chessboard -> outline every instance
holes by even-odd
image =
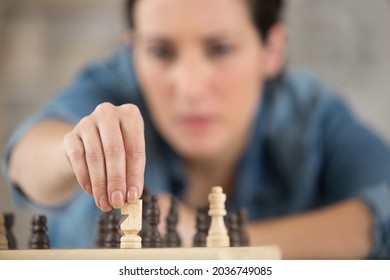
[[[281,259],[281,252],[277,246],[262,246],[258,247],[238,247],[216,248],[199,247],[183,248],[154,248],[132,249],[59,249],[23,250],[8,250],[0,251],[0,260],[277,260]]]
[[[181,239],[176,229],[178,220],[177,201],[172,197],[171,206],[167,219],[167,231],[165,236],[161,236],[158,228],[160,212],[157,203],[157,197],[144,190],[143,199],[133,202],[128,202],[121,210],[121,214],[127,216],[123,222],[119,222],[119,216],[113,212],[102,214],[98,220],[99,229],[95,241],[96,248],[91,249],[51,249],[46,224],[47,220],[44,215],[35,215],[32,220],[32,232],[27,250],[17,250],[16,241],[12,232],[13,216],[10,214],[0,215],[0,259],[17,260],[98,260],[106,259],[119,260],[215,260],[222,259],[227,260],[231,259],[238,260],[258,260],[262,259],[273,260],[282,258],[282,254],[279,248],[274,245],[254,247],[249,245],[248,236],[245,231],[245,211],[234,211],[228,215],[226,229],[224,217],[227,213],[225,206],[226,197],[221,187],[213,187],[209,197],[210,207],[197,209],[196,226],[197,231],[193,239],[193,247],[182,247]]]

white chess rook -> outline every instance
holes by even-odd
[[[224,194],[221,187],[217,186],[212,188],[212,192],[208,196],[210,207],[208,212],[211,217],[211,224],[208,233],[206,244],[207,247],[230,247],[230,242],[226,227],[225,226],[223,218],[227,213],[225,209],[226,194]]]
[[[135,202],[130,202],[126,203],[124,207],[121,210],[122,215],[129,215],[126,219],[121,225],[121,229],[124,234],[121,238],[120,248],[133,249],[138,249],[142,247],[142,239],[138,234],[142,228],[142,200],[139,200]]]

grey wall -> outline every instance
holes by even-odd
[[[36,110],[51,96],[70,82],[72,78],[86,62],[104,55],[119,44],[123,28],[121,8],[122,0],[105,1],[101,0],[0,0],[0,148],[3,150],[10,133],[21,120]],[[390,141],[390,112],[387,108],[390,103],[390,0],[289,0],[286,16],[287,24],[290,30],[289,68],[312,69],[345,98],[357,115],[388,141]],[[29,234],[29,220],[32,213],[15,208],[3,179],[0,175],[0,211],[16,211],[16,233],[23,248],[27,245],[26,241]]]
[[[390,112],[388,108],[390,101],[390,1],[380,0],[329,0],[325,1],[315,0],[291,0],[287,17],[291,33],[290,50],[290,63],[292,68],[309,68],[315,71],[326,81],[343,95],[362,120],[387,139],[390,140]]]

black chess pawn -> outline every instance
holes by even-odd
[[[197,209],[196,224],[196,229],[197,231],[193,239],[193,247],[206,247],[206,244],[208,232],[211,223],[211,219],[208,213],[208,207],[205,207]]]
[[[178,208],[177,210],[178,200],[173,197],[172,196],[171,203],[171,207],[166,221],[167,227],[167,232],[164,238],[164,246],[167,247],[180,247],[181,245],[181,239],[177,231],[178,217]]]
[[[120,240],[121,236],[120,231],[119,217],[113,212],[109,212],[107,219],[107,224],[105,237],[104,242],[104,248],[120,248]]]
[[[98,225],[97,234],[95,241],[95,244],[96,248],[104,248],[105,246],[105,240],[107,233],[108,215],[107,213],[103,213],[98,217],[97,224]]]
[[[142,243],[142,247],[145,248],[161,248],[162,246],[162,239],[160,234],[158,230],[158,225],[160,221],[160,211],[157,202],[157,196],[153,195],[151,197],[150,205],[146,210],[145,216],[148,223],[149,228],[145,233],[143,237]]]
[[[247,212],[245,208],[241,208],[237,210],[236,211],[238,219],[238,226],[240,234],[240,240],[241,246],[249,246],[249,240],[248,235],[246,231],[247,216]]]
[[[4,220],[4,224],[6,232],[6,236],[8,243],[8,247],[11,251],[13,249],[17,249],[17,242],[12,230],[14,222],[14,214],[12,213],[5,213],[3,214]]]
[[[42,215],[34,215],[32,221],[32,234],[29,241],[29,248],[32,249],[49,249],[50,247],[50,243],[49,238],[47,234],[47,221],[46,216]]]
[[[227,226],[230,243],[230,247],[240,247],[241,245],[241,239],[239,227],[238,217],[238,213],[236,212],[231,212],[227,217]]]

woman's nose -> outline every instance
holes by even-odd
[[[207,62],[202,60],[198,58],[199,59],[189,59],[183,60],[177,63],[173,72],[173,82],[176,94],[186,99],[191,100],[196,100],[203,96],[209,90],[210,78],[210,70]]]

